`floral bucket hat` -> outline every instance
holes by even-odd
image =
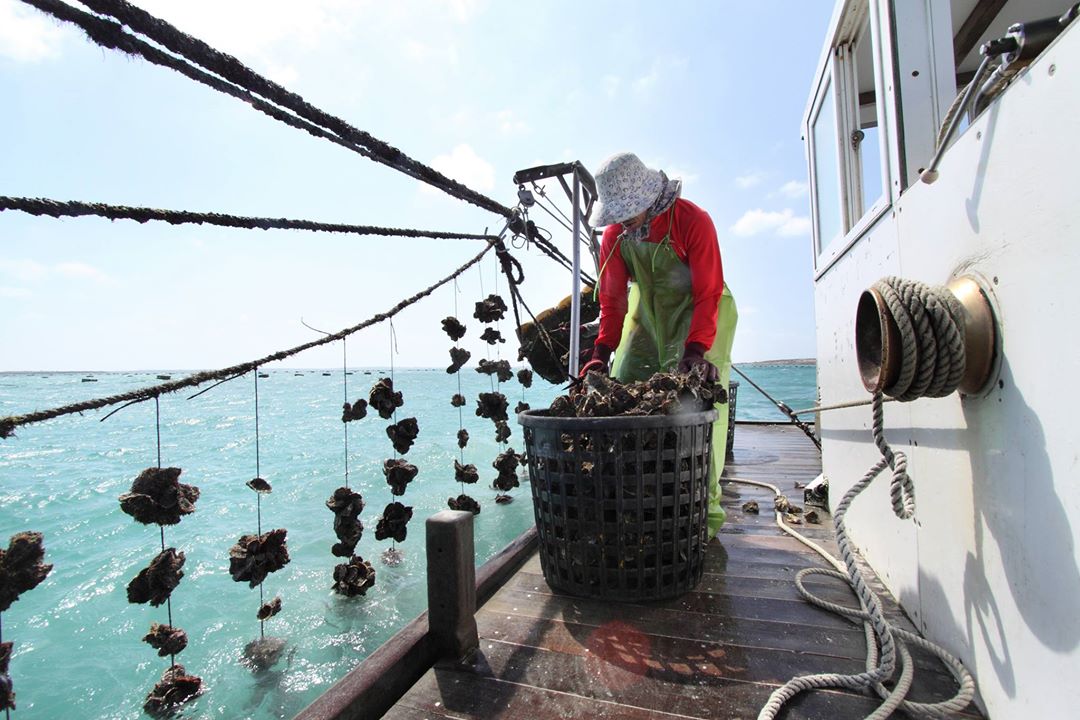
[[[666,179],[661,171],[650,169],[633,153],[620,153],[606,159],[595,174],[598,196],[594,222],[596,227],[602,227],[630,219],[649,209],[657,199],[667,184]]]

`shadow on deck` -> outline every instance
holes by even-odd
[[[426,673],[384,717],[398,720],[421,718],[754,718],[773,690],[794,675],[822,672],[856,673],[863,670],[865,650],[862,629],[805,602],[798,595],[792,579],[800,568],[825,565],[815,553],[783,533],[773,524],[771,491],[730,482],[724,490],[728,522],[707,549],[705,575],[696,590],[675,600],[644,603],[618,603],[581,599],[552,591],[545,583],[536,553],[476,613],[481,649],[469,664],[440,665]],[[734,459],[725,475],[773,483],[801,507],[802,493],[795,485],[809,482],[820,473],[820,455],[802,433],[789,426],[738,426]],[[862,718],[878,705],[872,698],[829,690],[799,695],[784,708],[783,718]],[[917,674],[910,700],[949,698],[955,689],[952,679],[934,657],[916,653]],[[822,525],[804,524],[798,529],[836,555],[829,515],[819,509]],[[854,597],[837,581],[822,578],[807,584],[829,599],[852,605]],[[915,631],[876,579],[872,584],[885,598],[890,618],[904,629]],[[760,516],[742,512],[741,505],[752,498],[763,508]]]

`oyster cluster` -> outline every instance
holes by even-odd
[[[393,388],[393,382],[391,378],[381,378],[372,387],[369,397],[369,405],[376,410],[382,419],[390,419],[393,415],[395,409],[403,405],[403,400],[401,392],[395,392]]]
[[[501,297],[496,294],[491,294],[485,300],[475,303],[474,317],[484,323],[491,323],[502,319],[507,311],[507,306]]]
[[[137,521],[144,524],[174,525],[179,523],[182,517],[195,511],[194,505],[200,494],[199,487],[180,483],[179,478],[182,471],[178,468],[152,468],[144,469],[133,482],[130,492],[120,495],[119,500],[122,511],[131,516]]]
[[[392,538],[397,542],[403,542],[407,534],[407,524],[412,516],[412,507],[404,505],[398,502],[393,502],[387,505],[377,523],[375,534],[376,541]]]
[[[465,326],[454,316],[449,316],[442,320],[442,327],[451,340],[455,342],[462,338],[466,332]]]
[[[471,357],[471,353],[463,348],[454,346],[448,350],[451,357],[451,364],[447,367],[446,371],[449,375],[458,372],[468,361]]]
[[[365,505],[362,495],[353,491],[349,488],[343,486],[336,489],[325,504],[335,514],[334,525],[334,531],[339,541],[332,548],[332,554],[337,557],[350,557],[362,535],[364,527],[358,516],[364,510]]]
[[[260,494],[268,494],[272,492],[272,487],[269,482],[262,478],[256,477],[246,483],[247,487]]]
[[[235,582],[249,582],[249,587],[254,588],[264,581],[269,574],[281,569],[290,562],[286,539],[287,531],[283,529],[275,529],[260,535],[243,535],[229,551],[230,559],[229,572]]]
[[[505,493],[520,485],[516,471],[520,462],[519,455],[511,448],[499,454],[491,465],[499,472],[493,483],[495,489]]]
[[[7,550],[0,549],[0,612],[6,611],[18,598],[22,593],[32,589],[42,582],[54,566],[41,562],[44,558],[43,535],[37,532],[21,532],[11,537]]]
[[[516,404],[514,412],[517,414],[530,409],[530,404],[523,401],[521,401]]]
[[[525,388],[530,388],[533,381],[533,371],[527,368],[523,368],[517,371],[517,378],[520,384]]]
[[[418,423],[416,417],[409,417],[387,427],[386,432],[394,448],[398,453],[405,454],[410,450],[419,433]]]
[[[448,507],[453,510],[472,512],[475,516],[481,512],[481,507],[477,501],[471,497],[465,494],[461,494],[455,498],[448,498]]]
[[[13,642],[2,642],[0,645],[0,710],[12,710],[16,709],[15,702],[15,695],[12,680],[9,673],[9,667],[13,646]]]
[[[480,339],[489,344],[490,345],[494,345],[497,343],[505,343],[505,340],[502,336],[500,331],[494,328],[488,327],[482,334]]]
[[[187,674],[185,668],[179,664],[174,664],[165,671],[160,681],[156,684],[147,697],[143,709],[149,714],[160,717],[169,715],[178,706],[198,696],[203,691],[201,678]]]
[[[149,632],[141,639],[155,649],[160,657],[173,656],[183,651],[187,647],[188,637],[184,630],[156,622],[151,624]]]
[[[455,476],[455,481],[462,483],[472,484],[478,482],[479,478],[479,474],[477,468],[472,464],[463,465],[458,461],[454,460]]]
[[[272,600],[261,605],[257,612],[257,619],[260,621],[264,621],[273,617],[281,611],[282,605],[281,597],[275,596]]]
[[[585,392],[557,397],[549,408],[549,414],[558,417],[592,417],[666,415],[709,409],[716,403],[725,403],[728,397],[724,388],[705,381],[697,371],[686,374],[657,373],[647,380],[623,384],[601,373],[590,371],[584,381]]]
[[[466,429],[462,428],[457,433],[457,443],[459,448],[463,449],[467,446],[469,439],[469,434]]]
[[[496,432],[495,433],[495,439],[497,443],[501,444],[507,441],[511,434],[510,426],[506,420],[497,420],[495,423]]]
[[[129,602],[135,604],[149,603],[153,608],[165,603],[184,575],[182,568],[186,559],[184,553],[172,548],[167,548],[154,557],[148,566],[139,572],[137,576],[130,581],[127,587],[127,597]]]
[[[498,382],[502,383],[510,380],[514,375],[509,363],[507,360],[502,360],[494,361],[483,359],[479,361],[476,372],[488,375],[496,375]]]
[[[346,597],[353,597],[366,594],[367,590],[375,584],[375,572],[371,564],[358,556],[352,556],[348,562],[335,566],[333,573],[334,582],[332,587],[335,592]]]
[[[455,393],[451,399],[451,406],[457,408],[463,407],[467,402],[465,396],[459,393]]]
[[[389,459],[384,462],[383,472],[387,483],[391,489],[391,493],[396,496],[400,496],[404,494],[407,486],[418,474],[418,467],[412,464],[403,459]]]
[[[347,402],[343,404],[342,422],[345,423],[365,418],[367,413],[368,402],[361,398],[350,404]]]
[[[508,402],[506,398],[502,393],[496,392],[489,392],[487,393],[481,392],[478,397],[478,405],[475,412],[477,416],[489,419],[495,421],[508,419],[507,410],[508,406]]]

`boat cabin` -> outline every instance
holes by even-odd
[[[992,310],[994,330],[987,377],[977,390],[884,405],[885,436],[894,449],[906,453],[918,503],[914,521],[897,519],[890,509],[887,482],[872,487],[852,508],[848,521],[854,543],[923,633],[958,656],[977,679],[980,708],[991,718],[1071,716],[1080,697],[1080,612],[1080,502],[1075,489],[1077,432],[1070,417],[1080,363],[1073,334],[1075,300],[1070,290],[1080,269],[1076,204],[1070,181],[1080,163],[1076,138],[1080,75],[1080,34],[1076,4],[1058,0],[843,0],[837,3],[809,95],[802,126],[810,184],[820,406],[826,407],[869,398],[856,363],[856,310],[861,294],[886,275],[942,286],[961,276],[969,278]],[[833,506],[880,457],[871,437],[871,411],[866,406],[822,412],[817,418]]]

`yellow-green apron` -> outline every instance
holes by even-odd
[[[621,254],[632,280],[621,340],[612,361],[611,375],[621,383],[647,379],[657,372],[671,372],[678,366],[688,336],[694,307],[692,293],[690,268],[678,258],[671,245],[670,229],[660,243],[620,241]],[[709,475],[709,498],[708,521],[710,537],[716,534],[727,516],[722,507],[719,480],[725,464],[728,423],[728,405],[717,403],[718,417],[713,425],[712,448]],[[730,354],[738,317],[737,308],[726,282],[719,304],[716,337],[704,357],[718,368],[720,387],[728,387],[731,365]]]

